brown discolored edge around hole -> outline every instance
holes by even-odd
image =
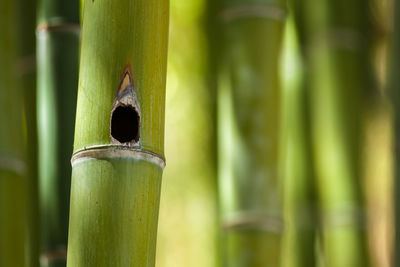
[[[78,164],[87,160],[94,159],[104,159],[119,158],[139,160],[144,160],[155,164],[164,170],[165,164],[165,159],[163,155],[160,155],[151,151],[145,150],[141,148],[136,148],[124,146],[116,145],[111,145],[107,144],[103,145],[86,147],[84,149],[76,151],[73,155],[71,159],[71,163],[72,167]]]
[[[138,146],[140,139],[140,122],[141,116],[139,104],[134,87],[132,76],[130,69],[129,63],[125,68],[119,85],[111,112],[110,131],[111,143],[126,146]]]
[[[111,124],[111,136],[116,140],[121,143],[137,143],[139,140],[140,118],[139,114],[135,108],[131,106],[127,105],[120,105],[115,108],[112,113]]]

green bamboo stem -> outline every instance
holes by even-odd
[[[75,134],[72,177],[68,253],[67,265],[71,267],[89,266],[154,266],[159,202],[162,171],[164,166],[164,118],[168,23],[168,1],[162,0],[132,1],[128,0],[114,1],[96,1],[85,1],[84,11],[77,112]]]
[[[316,266],[316,230],[318,227],[316,209],[316,203],[314,178],[312,159],[309,113],[307,102],[307,90],[301,74],[302,64],[299,56],[298,45],[293,22],[293,19],[289,19],[285,31],[285,44],[283,60],[284,64],[283,75],[284,80],[283,101],[283,126],[282,131],[283,153],[284,201],[285,227],[282,263],[283,267],[311,267]]]
[[[224,243],[223,241],[224,260],[225,266],[280,266],[280,257],[281,239],[283,228],[278,164],[279,110],[280,103],[279,90],[278,60],[282,42],[283,28],[286,15],[285,2],[280,0],[248,1],[233,1],[226,1],[220,15],[224,39],[221,48],[220,80],[218,96],[219,148],[219,158],[220,200]]]
[[[325,265],[335,267],[369,266],[369,258],[366,243],[365,209],[360,184],[360,150],[361,128],[362,100],[365,92],[373,85],[372,78],[371,65],[368,60],[369,56],[368,37],[368,1],[329,1],[295,1],[300,37],[306,61],[306,69],[309,81],[312,135],[318,194],[319,199],[322,229],[322,243]]]
[[[66,251],[68,232],[68,219],[71,171],[70,158],[72,151],[77,88],[78,82],[79,26],[79,1],[59,0],[39,0],[37,35],[38,89],[38,106],[39,160],[39,181],[41,224],[41,253],[40,260],[42,266],[66,266]]]
[[[218,73],[221,48],[222,43],[221,26],[219,15],[219,11],[223,5],[222,1],[209,0],[205,0],[205,16],[204,23],[205,33],[207,40],[207,49],[206,82],[208,88],[209,104],[207,110],[213,120],[209,120],[210,130],[211,134],[208,143],[212,149],[209,157],[213,172],[214,184],[214,199],[216,206],[216,216],[215,227],[216,231],[215,240],[215,245],[217,249],[215,256],[215,266],[223,266],[224,260],[223,249],[223,233],[221,230],[221,216],[219,198],[219,190],[218,185],[219,181],[218,158],[218,121],[217,117],[218,107],[218,101],[217,97],[218,93]]]
[[[19,25],[18,60],[18,77],[20,79],[23,90],[24,114],[26,127],[25,138],[27,153],[28,175],[28,192],[29,196],[28,211],[28,243],[27,256],[31,266],[39,266],[39,230],[38,187],[37,136],[36,101],[36,48],[35,24],[36,20],[36,0],[18,0]]]
[[[28,228],[27,224],[28,212],[27,204],[28,198],[28,188],[26,154],[25,155],[23,132],[23,100],[22,88],[17,77],[18,41],[18,10],[17,1],[0,1],[0,89],[0,122],[2,126],[0,130],[0,240],[0,266],[29,266],[29,260],[26,254],[28,247],[27,239],[28,237]]]

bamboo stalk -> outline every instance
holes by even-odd
[[[41,226],[41,253],[40,260],[42,266],[66,266],[66,251],[68,232],[68,220],[71,170],[70,159],[72,151],[78,77],[79,29],[79,1],[57,0],[39,0],[37,35],[38,85],[38,111],[39,155],[39,171]]]
[[[207,107],[207,112],[211,115],[209,121],[211,135],[208,142],[212,152],[209,156],[210,160],[209,161],[213,171],[212,175],[214,179],[214,202],[216,206],[216,213],[215,228],[216,232],[215,237],[215,245],[216,249],[215,258],[215,266],[223,266],[224,260],[223,249],[223,233],[221,230],[221,216],[219,198],[219,189],[218,185],[219,181],[218,154],[218,102],[218,73],[220,56],[222,41],[222,32],[220,20],[218,15],[223,5],[222,1],[209,0],[205,0],[205,17],[203,26],[204,26],[207,43],[207,47],[206,84],[208,88],[209,104]]]
[[[163,154],[164,140],[165,79],[166,73],[168,18],[168,1],[162,0],[133,1],[122,0],[120,1],[85,1],[83,20],[79,85],[72,174],[70,221],[67,265],[73,267],[86,266],[154,266],[159,202],[162,171],[165,163]]]
[[[24,114],[26,126],[26,131],[24,136],[27,152],[28,176],[28,195],[29,200],[28,207],[28,243],[27,256],[31,266],[39,266],[39,235],[38,182],[37,142],[36,95],[36,62],[35,58],[36,44],[35,30],[36,14],[36,0],[18,0],[19,31],[18,67],[17,74],[20,79],[23,90]]]
[[[280,101],[279,92],[278,61],[282,42],[283,28],[286,15],[284,0],[267,1],[226,1],[220,14],[224,39],[221,47],[220,82],[218,95],[219,149],[219,161],[220,199],[222,222],[224,230],[223,239],[224,262],[226,266],[280,266],[280,257],[281,237],[283,228],[278,167],[279,105]]]
[[[0,266],[28,266],[29,260],[26,255],[28,230],[27,223],[28,214],[27,207],[28,194],[27,166],[23,135],[23,118],[22,114],[23,108],[22,88],[17,75],[18,39],[18,10],[17,1],[0,1],[0,89],[0,122],[2,126],[0,130],[0,240]]]
[[[316,266],[316,232],[318,227],[318,223],[316,211],[316,202],[312,153],[312,148],[311,144],[309,112],[307,104],[308,91],[302,78],[302,64],[299,56],[297,37],[295,31],[292,17],[288,22],[285,31],[285,44],[283,60],[284,64],[283,75],[284,79],[283,88],[283,123],[282,132],[283,152],[284,202],[285,226],[282,265],[286,267],[311,267]]]
[[[319,200],[322,225],[322,242],[325,264],[332,267],[357,266],[369,266],[369,257],[366,244],[365,210],[360,183],[360,151],[362,102],[364,93],[374,85],[369,59],[368,31],[369,27],[368,18],[368,1],[326,1],[296,2],[297,19],[300,31],[300,37],[306,61],[306,69],[309,81],[312,135],[318,194]]]

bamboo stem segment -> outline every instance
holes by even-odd
[[[223,39],[220,50],[218,99],[219,163],[220,202],[223,230],[223,260],[225,266],[280,266],[281,237],[283,229],[279,176],[278,169],[279,104],[280,100],[278,70],[278,60],[281,47],[284,21],[286,16],[285,1],[233,1],[225,1],[220,14]]]
[[[163,0],[137,1],[123,0],[121,1],[85,1],[84,6],[79,85],[72,175],[69,237],[67,265],[72,267],[87,266],[144,266],[153,267],[155,263],[155,251],[161,179],[164,163],[163,149],[164,145],[164,122],[165,88],[168,24],[168,1]]]
[[[296,13],[300,39],[305,60],[309,94],[311,129],[312,142],[320,212],[321,216],[322,248],[326,265],[334,267],[342,267],[369,266],[370,262],[366,243],[365,210],[361,187],[360,142],[362,137],[361,130],[361,116],[363,109],[363,100],[366,92],[375,85],[369,60],[369,40],[368,1],[295,1]]]
[[[34,267],[39,266],[40,228],[39,223],[38,176],[38,158],[37,160],[38,147],[36,102],[36,42],[35,30],[36,16],[36,10],[37,0],[19,0],[18,3],[19,40],[18,44],[19,50],[19,55],[17,72],[23,89],[24,114],[26,127],[25,140],[27,157],[28,193],[29,198],[28,207],[28,242],[27,256],[29,260],[29,266]]]
[[[37,101],[39,148],[39,199],[41,218],[41,266],[66,266],[66,252],[68,232],[68,220],[71,170],[70,159],[72,151],[78,77],[79,31],[79,1],[59,0],[39,0],[37,35],[37,64],[38,68],[37,83]]]
[[[282,147],[284,162],[283,166],[285,227],[282,258],[282,266],[287,267],[311,267],[316,266],[316,235],[319,224],[317,212],[315,185],[315,177],[313,169],[313,162],[310,129],[309,109],[307,105],[308,92],[305,81],[302,78],[302,63],[299,55],[297,38],[294,27],[293,18],[290,18],[286,26],[285,33],[285,47],[283,57],[284,92],[283,97],[283,123],[281,139],[283,143]]]

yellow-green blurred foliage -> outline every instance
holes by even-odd
[[[163,177],[161,197],[157,247],[157,267],[177,267],[181,266],[200,267],[212,267],[216,265],[217,246],[216,237],[216,180],[214,166],[213,130],[214,126],[211,94],[206,81],[208,55],[207,50],[207,41],[203,24],[205,5],[205,0],[175,0],[170,2],[170,29],[166,107],[166,129],[165,144],[167,164]]]

